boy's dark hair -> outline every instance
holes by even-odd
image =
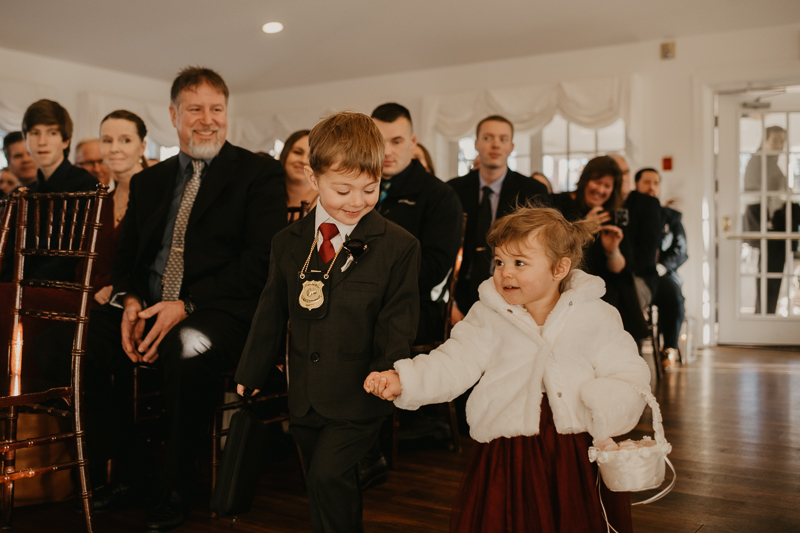
[[[405,107],[396,103],[388,103],[378,106],[372,113],[371,118],[387,123],[391,123],[402,117],[406,118],[413,127],[413,124],[409,110]]]
[[[586,187],[590,181],[596,180],[609,176],[613,178],[614,184],[612,194],[606,202],[603,207],[606,210],[616,209],[622,206],[623,201],[621,189],[622,181],[622,172],[619,166],[611,156],[600,156],[592,159],[587,163],[582,172],[577,185],[575,201],[578,203],[580,213],[585,213],[589,211],[585,198],[585,191]]]
[[[502,122],[508,124],[511,128],[512,138],[514,133],[514,126],[512,122],[508,119],[500,115],[491,115],[481,120],[478,124],[476,128],[476,138],[479,137],[480,133],[481,126],[486,122],[491,121],[495,121]]]
[[[648,168],[643,168],[636,172],[635,177],[635,183],[639,182],[644,172],[654,172],[660,176],[658,172],[655,168],[647,167]]]
[[[65,108],[55,101],[45,99],[41,99],[28,107],[23,117],[21,129],[25,138],[32,128],[39,125],[52,126],[57,126],[63,141],[70,141],[73,133],[73,124],[69,114]],[[70,144],[64,148],[64,156],[68,157]]]
[[[229,96],[229,90],[222,77],[216,72],[207,68],[195,66],[190,66],[182,69],[173,82],[171,89],[171,103],[177,108],[182,91],[187,90],[193,90],[203,83],[207,84],[223,94],[227,104]]]
[[[309,134],[310,154],[309,158],[311,170],[318,176],[332,168],[337,172],[348,174],[357,174],[366,173],[377,180],[381,179],[384,156],[384,140],[374,121],[366,115],[353,112],[340,112],[324,119],[313,128]]]
[[[300,130],[291,134],[286,140],[279,156],[280,165],[285,167],[286,161],[290,152],[298,140],[310,134],[310,130]]]
[[[10,151],[10,146],[19,142],[24,141],[24,137],[21,131],[15,131],[7,134],[3,139],[3,150],[6,160],[10,161],[11,156]]]

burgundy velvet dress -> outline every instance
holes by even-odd
[[[488,443],[478,443],[462,481],[451,518],[451,533],[533,532],[552,533],[598,533],[608,531],[597,489],[597,466],[588,460],[588,449],[592,444],[592,437],[587,433],[561,435],[557,433],[546,393],[541,404],[540,431],[538,435],[495,439]],[[602,499],[610,524],[620,533],[632,533],[629,493],[610,492],[601,481]]]
[[[124,218],[120,222],[115,228],[114,222],[114,207],[113,200],[116,190],[110,193],[101,215],[101,219],[102,227],[98,233],[98,238],[96,246],[97,258],[93,266],[92,278],[93,294],[106,286],[111,285],[111,273],[113,261],[120,235]],[[92,297],[91,299],[92,304],[96,303]]]

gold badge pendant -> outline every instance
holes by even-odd
[[[323,303],[324,299],[323,292],[323,281],[305,281],[299,298],[299,303],[303,308],[311,310],[319,308]]]

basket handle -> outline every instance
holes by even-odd
[[[652,412],[652,421],[656,442],[660,444],[666,443],[662,421],[662,417],[659,404],[653,394],[649,391],[643,389],[637,385],[630,383],[628,384],[638,393],[644,397]]]

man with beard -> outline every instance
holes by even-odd
[[[117,480],[94,491],[94,508],[99,512],[112,510],[158,485],[149,485],[141,478],[148,462],[141,454],[142,443],[133,425],[129,405],[133,365],[145,363],[163,368],[168,435],[160,489],[145,517],[145,531],[171,531],[184,522],[195,479],[195,463],[203,446],[208,442],[207,434],[225,370],[236,369],[262,289],[267,283],[271,238],[286,225],[287,216],[282,166],[274,159],[261,157],[226,142],[228,90],[223,78],[209,68],[189,67],[182,70],[172,84],[170,114],[178,135],[181,153],[132,177],[130,196],[112,272],[113,295],[110,303],[91,310],[86,365],[89,447],[95,486],[103,481],[94,476],[110,456],[118,463]]]
[[[38,166],[28,151],[23,134],[19,131],[15,131],[7,134],[3,140],[3,150],[8,163],[8,168],[19,180],[21,186],[30,187],[37,182],[37,178]]]

